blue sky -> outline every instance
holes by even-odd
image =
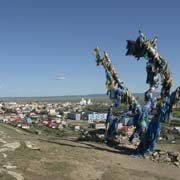
[[[92,54],[93,49],[98,46],[101,51],[106,50],[121,78],[132,92],[143,92],[149,87],[145,82],[146,77],[145,66],[145,60],[137,62],[133,57],[126,57],[126,39],[136,39],[139,29],[142,29],[149,39],[158,36],[158,49],[161,56],[168,60],[170,70],[173,74],[174,83],[173,89],[180,85],[180,57],[179,53],[180,49],[180,23],[179,19],[180,15],[180,1],[176,0],[169,1],[159,0],[152,0],[150,1],[140,0],[51,0],[0,0],[0,60],[1,64],[0,73],[0,97],[15,96],[45,96],[68,95],[73,95],[97,93],[105,93],[105,75],[102,67],[96,67],[95,60]]]

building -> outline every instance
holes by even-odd
[[[87,102],[83,97],[80,102],[81,107],[82,106],[84,106],[88,103]]]
[[[68,119],[75,120],[81,120],[81,114],[77,113],[68,113],[67,116]]]
[[[27,123],[23,123],[21,126],[22,129],[29,129],[30,127]]]
[[[89,100],[88,98],[87,105],[92,105],[92,102],[90,98]]]
[[[49,110],[49,115],[54,116],[58,115],[57,114],[55,109],[54,108]]]
[[[27,119],[26,117],[26,123],[28,124],[32,124],[32,120],[29,116]]]
[[[107,113],[102,113],[90,112],[85,114],[85,119],[89,120],[88,121],[88,122],[101,121],[108,119],[107,118]]]

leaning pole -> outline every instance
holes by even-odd
[[[146,39],[145,35],[139,30],[139,35],[136,40],[127,40],[127,51],[126,55],[131,55],[138,59],[143,58],[147,61],[146,67],[147,77],[146,82],[149,86],[148,90],[145,93],[145,103],[141,106],[136,99],[124,84],[111,62],[105,50],[102,57],[100,54],[98,48],[95,48],[93,52],[96,58],[96,66],[103,66],[106,76],[106,84],[107,94],[111,100],[111,104],[108,113],[107,119],[107,123],[106,138],[110,135],[112,131],[116,132],[114,124],[119,122],[114,120],[112,114],[112,107],[119,107],[121,103],[129,106],[129,110],[133,118],[133,125],[135,126],[135,130],[129,139],[130,142],[132,142],[135,134],[139,135],[140,142],[137,151],[137,155],[144,155],[148,151],[154,151],[156,144],[160,134],[160,122],[164,122],[168,121],[174,105],[179,101],[180,97],[180,87],[176,88],[171,94],[172,80],[172,76],[168,69],[168,64],[166,60],[160,56],[157,50],[157,38],[150,40]],[[155,89],[157,89],[159,85],[159,79],[161,79],[161,85],[162,85],[160,94],[158,97],[154,98]]]

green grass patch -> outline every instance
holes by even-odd
[[[12,176],[7,174],[7,173],[4,172],[0,172],[0,180],[16,180],[16,178],[12,177]]]
[[[59,162],[53,162],[49,163],[51,162],[46,162],[45,165],[45,169],[49,170],[50,171],[60,171],[61,173],[65,173],[71,169],[71,167],[67,162],[63,161]]]
[[[173,126],[180,126],[180,121],[175,120],[171,120],[170,125]]]

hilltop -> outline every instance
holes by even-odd
[[[128,156],[128,146],[126,149],[122,148],[118,149],[113,147],[110,147],[103,143],[92,142],[88,141],[79,141],[77,133],[69,131],[66,135],[61,134],[65,131],[53,134],[42,130],[41,133],[37,134],[26,131],[4,124],[0,124],[0,180],[10,180],[14,179],[21,180],[84,180],[103,180],[132,179],[136,180],[141,179],[151,180],[156,179],[158,180],[163,179],[179,179],[180,173],[179,168],[171,164],[158,163],[142,158],[132,158]],[[171,150],[175,148],[179,152],[180,147],[172,145],[161,147]]]
[[[96,102],[96,101],[100,102],[104,101],[109,102],[109,99],[105,92],[104,94],[94,94],[82,95],[78,95],[62,96],[52,96],[36,97],[0,97],[0,101],[9,102],[13,101],[18,102],[28,102],[35,101],[46,102],[50,102],[67,101],[79,101],[83,98],[89,99],[89,98]],[[140,98],[142,101],[144,97],[144,93],[134,93],[135,96]],[[160,93],[158,93],[154,95],[158,95]]]

